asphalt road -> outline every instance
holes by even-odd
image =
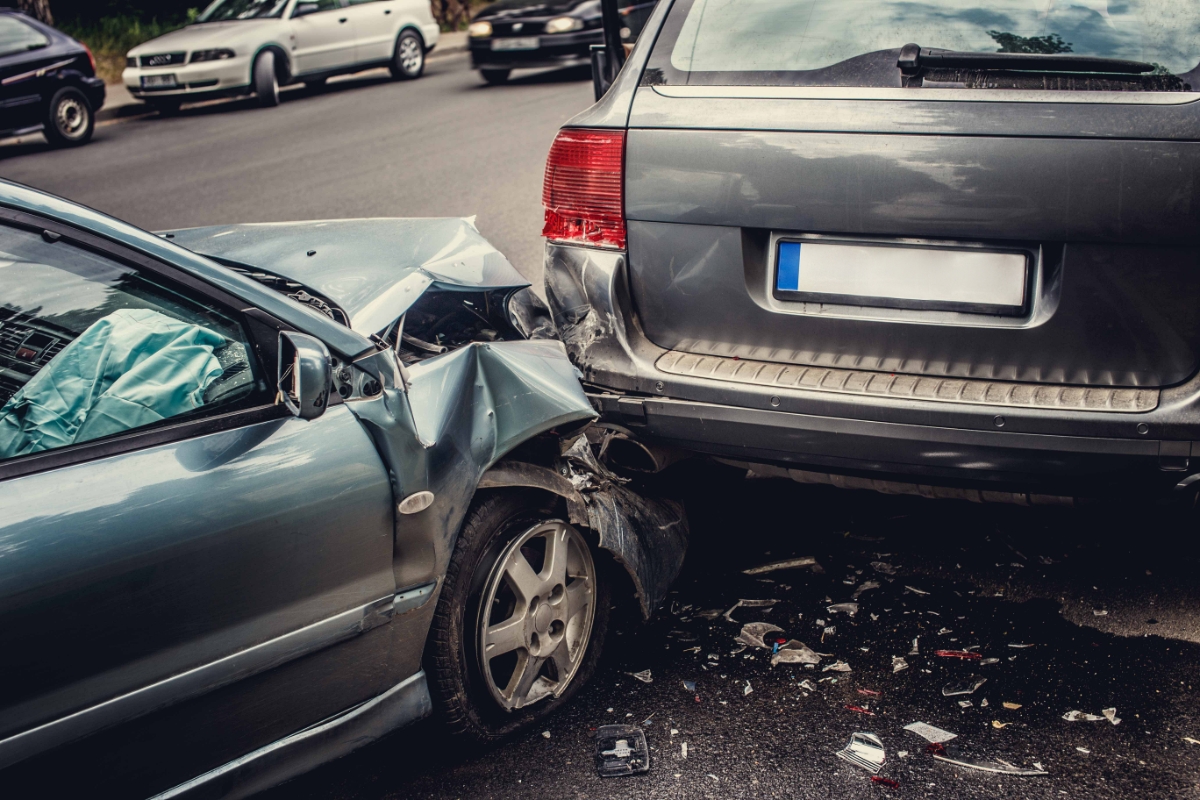
[[[1200,614],[1196,528],[1148,511],[1028,509],[899,498],[700,472],[692,509],[695,531],[684,574],[670,603],[649,625],[630,619],[617,626],[593,683],[544,727],[484,753],[469,752],[439,737],[435,722],[420,723],[266,794],[264,800],[346,798],[720,798],[797,797],[1061,798],[1200,797]],[[431,61],[425,79],[403,84],[370,75],[333,84],[322,92],[288,91],[280,108],[261,110],[244,101],[206,105],[169,119],[150,117],[104,124],[90,147],[52,152],[38,140],[0,146],[0,175],[58,193],[152,229],[235,222],[373,216],[478,215],[478,226],[531,280],[540,281],[541,172],[556,127],[590,102],[590,85],[582,72],[527,75],[502,88],[485,87],[459,55]],[[651,745],[652,768],[646,776],[601,780],[592,770],[593,729],[612,722],[642,723]],[[902,727],[917,720],[951,731],[966,755],[1046,768],[1048,776],[1022,778],[972,771],[934,760],[922,739]],[[824,655],[820,666],[770,665],[768,652],[736,643],[742,623],[765,620]],[[900,784],[892,790],[834,755],[856,730],[878,733],[888,754],[880,775]],[[822,567],[746,576],[742,569],[791,556],[814,556]],[[732,622],[698,612],[729,609],[740,598],[778,600],[770,609],[738,609]],[[943,686],[974,675],[988,680],[970,696],[943,697]],[[1098,715],[1114,707],[1121,724],[1062,720],[1071,709]],[[826,608],[850,600],[868,580],[853,618]],[[979,660],[938,657],[935,649],[972,649]],[[643,684],[627,674],[649,669],[654,682]],[[841,660],[851,672],[823,671]],[[909,667],[892,671],[896,655]]]
[[[589,73],[577,70],[518,73],[508,86],[488,87],[469,67],[466,54],[429,60],[424,78],[410,82],[392,82],[383,70],[333,82],[316,94],[303,87],[284,92],[281,106],[262,110],[246,99],[186,108],[175,118],[146,117],[113,121],[98,126],[93,143],[74,150],[51,150],[40,136],[0,146],[0,176],[72,199],[151,230],[230,223],[389,216],[477,216],[477,227],[528,277],[540,285],[542,246],[541,185],[546,155],[558,127],[593,101]]]
[[[580,798],[823,798],[922,797],[943,800],[986,798],[1188,798],[1200,796],[1199,739],[1200,640],[1194,622],[1200,602],[1194,529],[1185,537],[1169,518],[1139,510],[1046,510],[893,497],[720,474],[701,481],[689,511],[695,530],[684,573],[668,606],[647,626],[634,620],[618,625],[592,684],[547,724],[487,753],[470,753],[439,737],[436,724],[420,723],[264,795],[263,800],[340,800]],[[602,779],[593,772],[593,730],[610,723],[641,724],[651,746],[651,770],[642,776]],[[966,756],[1045,768],[1046,777],[1014,777],[964,769],[933,759],[924,739],[902,727],[921,720],[957,735],[950,743]],[[735,641],[744,622],[768,621],[825,656],[816,668],[770,663],[770,653]],[[836,757],[854,732],[876,732],[888,758],[880,774],[899,788],[872,783],[869,773]],[[796,556],[814,556],[821,566],[748,576],[740,570]],[[700,613],[727,611],[741,598],[778,600],[770,609],[736,609],[733,622]],[[976,676],[987,681],[970,695],[943,696],[944,686]],[[1113,707],[1120,722],[1063,720],[1069,710],[1101,716]],[[938,649],[976,651],[978,661],[938,656]],[[830,604],[851,602],[859,589],[857,613],[829,612]],[[629,676],[650,669],[650,685]],[[851,672],[822,669],[841,660]],[[909,666],[894,672],[896,655]]]

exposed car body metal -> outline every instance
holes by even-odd
[[[262,318],[317,338],[353,377],[315,420],[288,417],[280,404],[253,411],[255,423],[61,467],[0,473],[0,621],[12,648],[27,655],[21,674],[39,681],[36,693],[14,680],[0,699],[0,765],[13,780],[45,775],[59,757],[99,776],[111,764],[137,795],[243,796],[301,772],[429,712],[430,700],[420,662],[425,638],[458,529],[477,490],[519,485],[485,473],[514,450],[542,433],[576,432],[597,416],[560,341],[548,338],[553,327],[519,275],[465,220],[363,220],[196,229],[155,236],[33,189],[2,183],[0,214],[43,221],[47,229],[169,266],[181,276],[217,288]],[[643,499],[580,462],[573,473],[589,484],[580,502],[572,485],[567,507],[629,571],[644,613],[652,611],[681,566],[687,525],[674,503]],[[519,334],[507,341],[474,341],[404,364],[399,355],[399,327],[424,299],[474,290],[501,296]],[[253,276],[257,269],[307,285],[325,306],[294,301]],[[186,724],[196,747],[170,749],[172,730]],[[433,501],[415,513],[402,513],[401,501],[425,492]],[[235,269],[178,245],[188,242]],[[391,328],[394,347],[377,334]],[[67,613],[83,602],[91,614]],[[337,685],[315,693],[333,674]],[[78,487],[63,496],[65,477]]]
[[[608,93],[564,127],[626,130],[623,203],[629,243],[623,252],[549,240],[544,258],[547,298],[563,340],[606,419],[647,439],[748,463],[855,476],[856,485],[942,485],[1016,496],[1135,496],[1165,491],[1200,464],[1200,328],[1196,209],[1189,203],[1200,120],[1197,92],[1032,91],[859,86],[693,85],[669,81],[653,48],[671,33],[674,0],[663,0]],[[1029,313],[1023,318],[781,301],[772,295],[773,252],[780,235],[923,246],[959,243],[1028,248],[1033,266]]]

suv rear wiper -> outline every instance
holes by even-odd
[[[1091,72],[1133,74],[1152,72],[1156,69],[1153,64],[1121,59],[1065,54],[1044,54],[965,52],[925,48],[909,43],[902,48],[897,64],[903,74],[911,75],[926,67],[990,70],[1019,70],[1045,72]]]

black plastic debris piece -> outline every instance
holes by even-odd
[[[953,764],[957,766],[991,773],[1022,777],[1044,776],[1050,774],[1036,761],[1031,768],[1017,766],[1000,758],[982,758],[967,754],[956,745],[936,744],[930,744],[927,748],[927,752],[937,760]]]
[[[635,726],[621,725],[606,725],[598,728],[596,734],[595,765],[600,777],[618,777],[648,772],[650,765],[649,750],[644,732]]]
[[[965,679],[956,680],[949,683],[941,690],[944,697],[972,694],[982,686],[988,678],[972,675]]]

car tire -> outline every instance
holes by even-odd
[[[431,627],[424,661],[436,708],[450,734],[476,744],[489,744],[541,721],[565,703],[591,678],[599,659],[611,611],[609,562],[598,557],[582,533],[561,519],[533,492],[487,493],[470,507],[452,554]],[[507,640],[508,650],[486,660],[480,656],[489,627],[494,633],[502,623],[516,624],[513,638]],[[564,556],[562,570],[557,572],[546,557],[551,547]],[[526,578],[527,600],[510,576],[517,573]],[[520,560],[531,570],[518,569]]]
[[[60,89],[51,97],[44,123],[44,133],[48,141],[54,146],[63,147],[79,146],[88,142],[93,136],[95,125],[95,115],[90,103],[84,94],[76,88],[67,86]]]
[[[275,53],[270,50],[264,50],[256,59],[253,71],[254,87],[257,103],[261,107],[271,107],[279,105],[280,101],[279,84]]]
[[[507,82],[512,70],[506,70],[482,69],[480,74],[488,85],[500,85]]]
[[[179,112],[181,105],[181,101],[177,100],[165,100],[158,100],[148,101],[150,106],[161,116],[173,116]]]
[[[422,76],[425,64],[425,49],[423,40],[414,30],[403,30],[397,39],[392,60],[389,67],[393,77],[399,80],[412,80]]]

